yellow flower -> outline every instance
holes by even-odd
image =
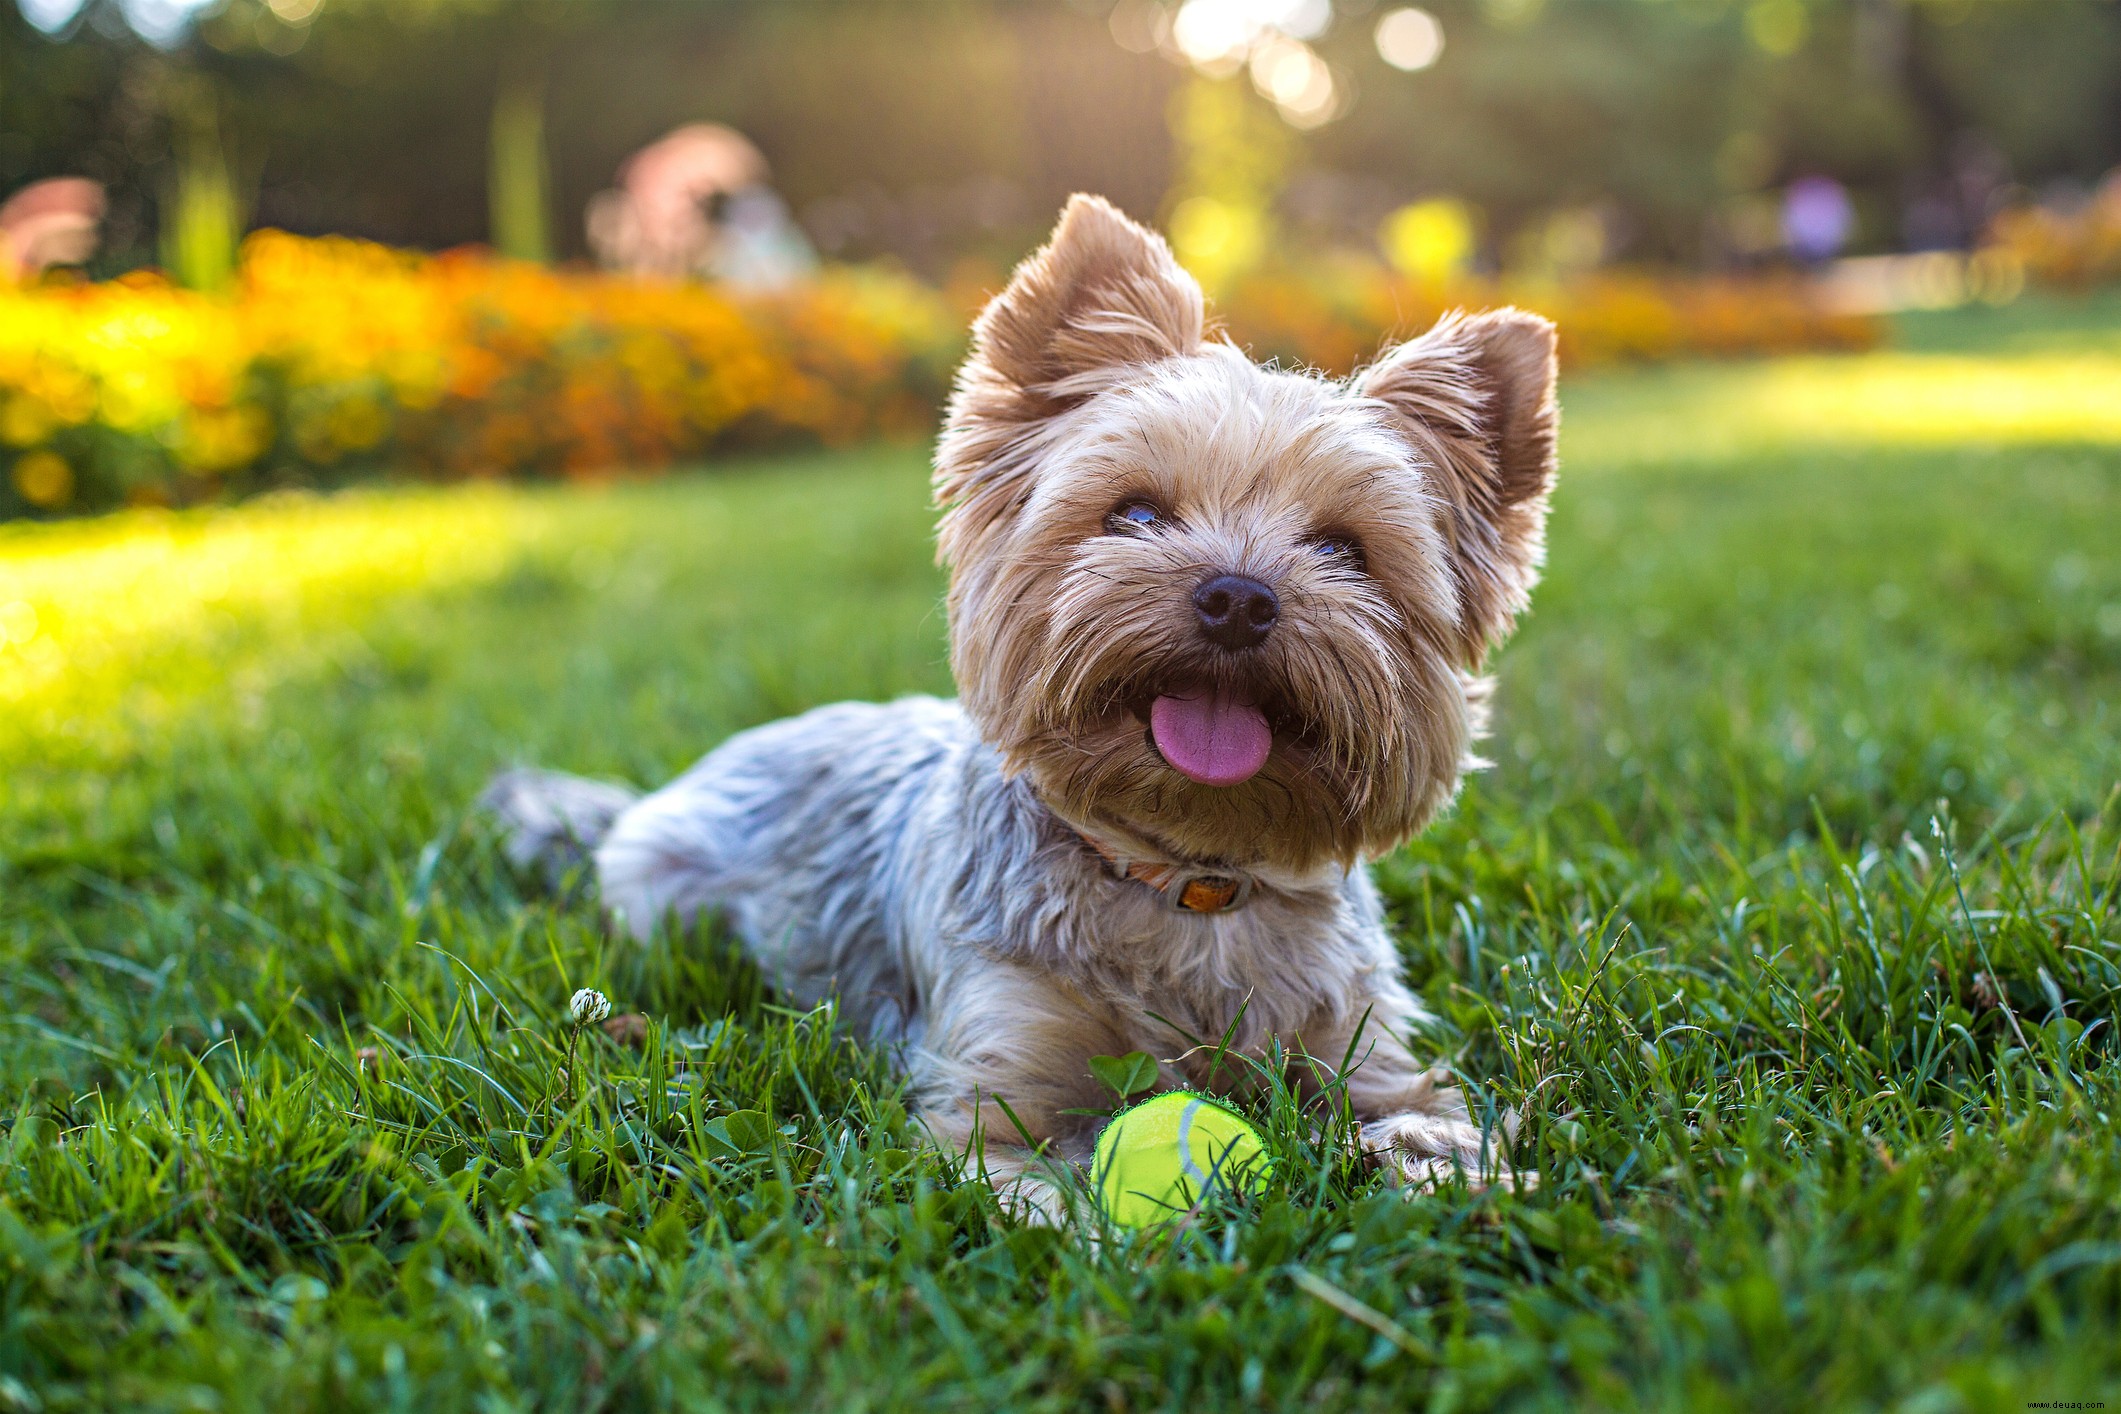
[[[24,501],[41,509],[53,509],[64,505],[70,500],[74,486],[74,474],[70,465],[58,455],[50,451],[33,451],[17,459],[12,472],[12,484]]]
[[[55,427],[55,420],[41,403],[27,396],[17,395],[0,404],[0,442],[19,447],[33,446],[45,439]]]

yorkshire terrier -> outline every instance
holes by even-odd
[[[722,917],[779,989],[805,1006],[836,994],[843,1020],[900,1055],[922,1120],[937,1142],[966,1152],[1028,1216],[1058,1218],[1063,1201],[1039,1160],[1086,1161],[1108,1096],[1089,1066],[1092,1057],[1150,1051],[1164,1087],[1226,1084],[1232,1068],[1182,1038],[1229,1038],[1228,1051],[1299,1058],[1298,1086],[1343,1083],[1367,1151],[1407,1181],[1507,1182],[1499,1137],[1473,1122],[1459,1090],[1409,1048],[1426,1012],[1408,988],[1365,861],[1415,835],[1453,798],[1486,714],[1485,655],[1511,628],[1537,578],[1556,459],[1555,332],[1544,318],[1511,309],[1443,320],[1346,381],[1258,365],[1205,325],[1203,293],[1158,237],[1097,197],[1080,196],[977,320],[935,457],[940,559],[950,570],[947,631],[960,700],[831,705],[735,736],[649,796],[548,772],[509,772],[486,795],[518,862],[552,865],[591,848],[603,906],[636,937],[707,910]]]

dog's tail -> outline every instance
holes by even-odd
[[[629,787],[551,771],[520,768],[503,772],[493,780],[479,798],[478,807],[500,824],[504,854],[519,868],[535,871],[555,885],[581,867],[639,793]]]

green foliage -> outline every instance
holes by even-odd
[[[541,262],[551,259],[547,160],[545,148],[543,81],[535,78],[517,77],[504,82],[496,98],[493,112],[489,174],[489,216],[491,240],[497,252],[511,259]]]
[[[514,878],[466,809],[489,770],[522,759],[657,782],[728,732],[830,698],[948,689],[919,458],[883,453],[605,491],[507,490],[538,534],[491,532],[496,574],[350,594],[339,624],[227,606],[134,652],[137,699],[78,723],[62,711],[0,724],[0,1081],[0,1401],[46,1408],[1220,1408],[2005,1409],[2121,1388],[2121,1188],[2115,1024],[2121,993],[2121,570],[2101,536],[2121,518],[2121,445],[2025,430],[1910,442],[1879,421],[1759,414],[1788,371],[1764,365],[1574,383],[1547,584],[1502,665],[1494,758],[1450,818],[1379,871],[1413,979],[1440,1016],[1429,1043],[1463,1069],[1483,1114],[1519,1116],[1515,1160],[1540,1179],[1531,1193],[1402,1195],[1360,1164],[1331,1091],[1316,1105],[1270,1073],[1243,1104],[1275,1159],[1270,1181],[1181,1233],[1101,1238],[1012,1228],[950,1158],[923,1151],[885,1057],[778,1003],[713,929],[639,948],[607,937],[577,887],[551,897]],[[585,1029],[570,1104],[554,1088],[577,986],[647,1018],[638,1046]],[[265,505],[134,526],[144,536],[278,513]],[[0,558],[60,544],[69,529],[12,531]],[[1804,365],[1861,388],[1871,362]]]
[[[1090,1059],[1090,1068],[1098,1081],[1112,1091],[1119,1100],[1124,1101],[1153,1087],[1158,1073],[1155,1058],[1144,1052],[1135,1051],[1123,1056],[1095,1056]]]
[[[177,163],[166,198],[161,230],[163,266],[178,283],[190,289],[212,292],[226,288],[235,273],[238,247],[249,215],[238,191],[211,101],[203,96],[190,106],[182,121]]]

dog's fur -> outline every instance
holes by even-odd
[[[604,905],[637,935],[708,908],[720,911],[776,984],[805,1005],[836,993],[847,1021],[901,1050],[924,1121],[941,1144],[983,1144],[989,1175],[1038,1214],[1057,1210],[1018,1129],[1063,1159],[1087,1157],[1097,1124],[1070,1112],[1106,1102],[1089,1059],[1141,1049],[1161,1056],[1165,1085],[1206,1083],[1205,1056],[1185,1053],[1182,1031],[1260,1057],[1272,1039],[1328,1065],[1360,1055],[1345,1081],[1369,1147],[1412,1178],[1497,1173],[1496,1142],[1470,1121],[1459,1094],[1408,1050],[1407,1031],[1425,1015],[1406,987],[1363,861],[1418,832],[1453,795],[1484,716],[1483,656],[1509,629],[1536,578],[1555,460],[1554,335],[1546,321],[1514,310],[1446,319],[1346,383],[1259,367],[1204,329],[1203,295],[1157,237],[1097,198],[1080,197],[979,319],[936,457],[952,661],[963,700],[832,706],[739,735],[646,799],[548,773],[512,772],[488,793],[518,859],[553,861],[591,843]],[[1201,785],[1166,764],[1144,727],[1156,693],[1205,686],[1257,699],[1275,730],[1266,766],[1237,786]],[[1197,585],[1228,572],[1272,586],[1282,617],[1258,648],[1234,652],[1203,637],[1190,599]],[[1085,838],[1122,857],[1243,872],[1253,892],[1235,911],[1189,914],[1108,863]],[[1146,529],[1109,519],[1137,499],[1167,512]],[[1360,545],[1356,554],[1318,552],[1323,536]]]

